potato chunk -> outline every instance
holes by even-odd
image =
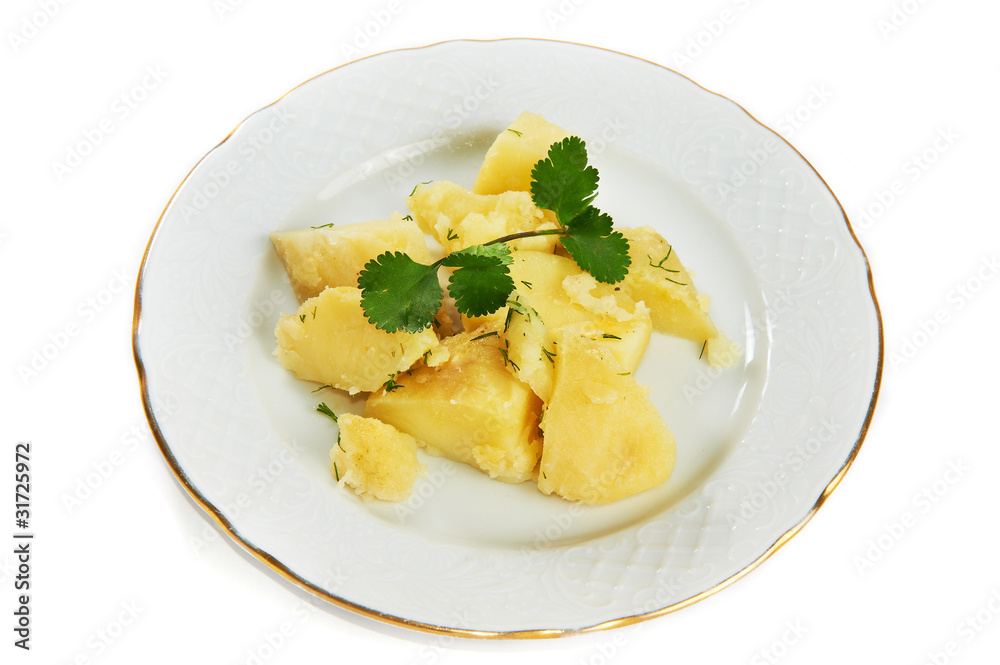
[[[422,231],[412,220],[406,220],[397,214],[393,218],[332,227],[271,233],[271,240],[284,266],[295,294],[300,303],[321,293],[326,287],[357,286],[358,274],[369,260],[387,251],[400,251],[408,254],[417,262],[430,263],[430,255]]]
[[[363,391],[374,391],[399,372],[407,370],[427,354],[426,362],[432,364],[443,362],[447,355],[446,350],[440,347],[437,336],[430,328],[414,334],[404,332],[388,333],[378,329],[366,319],[361,306],[361,290],[355,287],[326,288],[319,296],[304,301],[295,315],[283,315],[276,327],[277,347],[273,353],[281,364],[299,378],[328,384],[353,394]]]
[[[546,157],[550,146],[568,136],[567,131],[547,121],[540,115],[529,112],[522,112],[509,127],[500,133],[488,151],[472,189],[476,194],[497,194],[508,191],[530,192],[531,172],[535,164]]]
[[[425,472],[425,467],[417,458],[417,444],[413,437],[377,420],[346,413],[339,416],[338,423],[340,430],[337,444],[330,450],[331,472],[339,484],[349,486],[364,500],[402,501],[410,497],[415,480]]]
[[[629,242],[629,252],[632,264],[623,282],[624,289],[635,299],[644,301],[650,312],[654,330],[705,344],[704,353],[707,360],[714,368],[734,365],[742,351],[739,346],[729,340],[716,328],[709,315],[710,298],[695,289],[692,277],[668,242],[653,229],[646,227],[620,229]]]
[[[490,477],[509,482],[521,482],[533,477],[541,448],[538,426],[541,403],[529,389],[506,370],[499,332],[495,326],[457,334],[442,341],[442,345],[448,352],[448,360],[435,367],[420,366],[397,377],[398,387],[391,391],[380,390],[369,396],[365,409],[366,416],[378,419],[414,436],[429,452],[468,464],[487,473]]]
[[[516,294],[508,302],[509,316],[505,322],[505,336],[508,361],[506,367],[511,373],[529,386],[534,393],[544,402],[548,402],[552,389],[553,365],[556,348],[554,341],[547,327],[536,310],[522,300],[520,294]]]
[[[467,329],[488,322],[508,322],[507,336],[510,348],[510,356],[521,370],[522,376],[543,400],[547,401],[551,383],[552,363],[545,351],[558,353],[558,349],[550,343],[559,329],[566,325],[587,323],[591,332],[601,331],[594,341],[611,351],[627,371],[635,371],[649,342],[652,329],[648,311],[642,303],[637,303],[618,285],[602,284],[580,269],[572,259],[558,255],[527,251],[513,252],[510,272],[515,284],[517,304],[487,316],[464,320]],[[538,319],[544,324],[544,331],[538,330]],[[509,369],[518,373],[514,364]]]
[[[548,404],[541,423],[545,438],[537,485],[541,491],[588,504],[609,503],[660,485],[668,479],[674,466],[676,446],[673,436],[648,397],[649,389],[637,383],[631,374],[625,371],[611,353],[568,325],[556,335],[560,353],[556,358],[552,398]]]
[[[422,230],[436,239],[448,253],[483,243],[515,233],[556,228],[555,217],[534,205],[529,194],[525,192],[508,192],[496,195],[481,195],[473,193],[454,183],[441,181],[417,185],[407,202],[416,222]],[[537,236],[512,242],[511,247],[551,252],[556,244],[555,236]]]

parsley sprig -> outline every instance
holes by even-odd
[[[404,331],[416,333],[432,325],[434,315],[439,310],[444,293],[437,276],[439,267],[454,268],[447,287],[459,312],[471,318],[493,313],[508,303],[508,299],[515,286],[508,269],[512,261],[507,243],[521,238],[558,234],[564,247],[577,264],[600,282],[615,283],[624,279],[630,264],[627,238],[613,229],[611,217],[593,207],[599,176],[597,169],[588,165],[584,140],[571,136],[551,145],[546,158],[536,163],[532,171],[531,197],[536,206],[553,211],[560,228],[516,233],[456,251],[429,265],[418,263],[402,252],[386,252],[368,262],[359,275],[358,285],[362,292],[362,307],[369,321],[378,328],[390,332]]]
[[[457,310],[469,316],[480,316],[494,312],[504,305],[514,286],[508,267],[511,262],[509,247],[503,243],[494,245],[475,245],[452,253],[429,265],[418,263],[402,252],[386,252],[367,263],[359,275],[358,284],[362,291],[362,306],[367,317],[377,328],[390,332],[402,331],[416,333],[432,325],[433,319],[441,305],[443,290],[436,275],[440,266],[457,268],[449,280],[449,292],[455,298]]]

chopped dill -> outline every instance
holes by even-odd
[[[318,404],[315,410],[326,415],[331,418],[335,422],[339,421],[336,415],[325,402]]]

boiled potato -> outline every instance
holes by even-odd
[[[510,272],[514,282],[518,300],[539,317],[551,336],[564,325],[589,322],[608,333],[597,342],[608,348],[629,371],[634,371],[645,350],[650,338],[649,314],[644,305],[637,303],[623,290],[613,285],[599,283],[579,268],[572,259],[554,254],[526,251],[512,252]],[[525,314],[511,313],[505,307],[488,316],[462,319],[467,329],[487,322],[512,321]],[[527,340],[546,340],[545,335],[527,335]],[[522,342],[516,337],[511,337],[511,348]],[[524,354],[544,355],[539,348]]]
[[[488,151],[472,189],[476,194],[497,194],[509,191],[530,192],[531,172],[535,164],[546,157],[551,145],[570,135],[565,130],[547,121],[540,115],[529,112],[522,112],[509,127],[500,133]]]
[[[400,251],[408,254],[417,262],[430,263],[430,254],[421,229],[411,220],[404,219],[397,214],[393,218],[331,227],[272,233],[270,237],[288,276],[294,292],[300,303],[321,293],[326,287],[357,286],[358,274],[369,260],[387,251]]]
[[[541,422],[544,438],[538,481],[538,488],[545,493],[554,493],[567,499],[592,504],[609,503],[660,485],[668,479],[674,466],[676,446],[673,436],[648,397],[649,389],[637,383],[631,373],[625,370],[610,352],[570,325],[561,329],[557,336],[559,353],[556,357],[553,391]]]
[[[648,227],[619,229],[629,241],[629,252],[632,264],[622,284],[624,288],[634,299],[643,301],[649,307],[654,330],[704,344],[704,357],[714,367],[732,366],[742,353],[739,346],[730,341],[716,328],[709,315],[710,298],[695,289],[692,277],[668,242],[653,229]]]
[[[410,496],[416,479],[425,473],[425,466],[418,460],[416,440],[411,436],[377,420],[345,412],[338,419],[339,431],[337,444],[330,451],[330,463],[331,473],[339,484],[350,486],[363,500],[403,501]]]
[[[407,203],[415,221],[423,231],[435,238],[448,253],[520,232],[557,228],[553,215],[535,206],[529,194],[522,192],[508,192],[495,195],[479,195],[464,189],[455,183],[440,181],[416,186]],[[552,252],[556,242],[554,235],[525,238],[510,243],[515,248]]]
[[[434,367],[418,366],[411,372],[400,374],[396,380],[398,387],[390,391],[380,390],[369,396],[365,409],[365,416],[379,419],[415,437],[429,452],[471,465],[496,479],[509,482],[521,482],[532,478],[541,450],[538,422],[542,403],[529,389],[506,370],[501,336],[496,325],[461,333],[440,342],[448,354],[448,360]]]
[[[549,398],[552,391],[553,361],[556,350],[554,341],[547,327],[536,310],[515,294],[508,307],[503,309],[510,314],[504,323],[503,336],[506,341],[507,356],[510,361],[505,365],[511,373],[529,386],[534,393],[545,403]]]
[[[281,364],[299,378],[327,384],[354,394],[363,391],[374,391],[399,372],[406,371],[425,356],[427,364],[442,363],[447,357],[447,350],[441,347],[435,333],[429,328],[414,334],[404,332],[388,333],[378,329],[367,320],[361,307],[361,290],[355,287],[337,287],[324,290],[319,296],[306,300],[294,315],[283,315],[276,326],[277,347],[273,353]]]

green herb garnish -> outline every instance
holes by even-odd
[[[652,257],[647,255],[650,267],[660,269],[668,273],[679,273],[679,270],[666,268],[663,264],[669,258],[672,251],[672,246],[670,246],[666,255],[658,262],[654,264]],[[686,286],[686,283],[682,283],[666,276],[666,280],[681,286]]]
[[[598,171],[587,164],[586,145],[579,137],[568,137],[550,146],[547,157],[537,163],[532,171],[531,195],[536,206],[555,212],[560,228],[516,233],[451,253],[430,265],[419,264],[401,252],[386,252],[368,262],[359,275],[358,285],[362,292],[362,307],[368,320],[379,329],[389,332],[405,331],[415,333],[432,325],[444,294],[437,277],[439,266],[455,268],[449,282],[448,289],[460,313],[473,318],[493,313],[506,304],[515,284],[509,274],[510,248],[504,243],[521,238],[545,235],[559,235],[564,247],[579,266],[600,282],[615,283],[624,278],[630,264],[627,239],[612,228],[612,218],[590,205],[596,194]],[[450,229],[447,238],[453,239]]]
[[[519,366],[512,360],[510,359],[508,354],[509,350],[508,348],[498,348],[504,360],[505,365],[510,364],[515,370],[519,372],[520,370]]]
[[[581,268],[587,271],[599,282],[614,283],[621,281],[627,274],[630,263],[628,252],[629,245],[627,239],[619,232],[613,231],[612,218],[592,207],[588,207],[569,223],[570,234],[562,238],[562,244]]]
[[[424,185],[429,184],[433,181],[424,181],[426,182],[422,182],[415,185],[414,186],[409,195],[409,196],[413,196],[417,187],[422,184]]]
[[[336,415],[325,402],[318,405],[315,410],[324,414],[331,418],[335,422],[339,421]]]

